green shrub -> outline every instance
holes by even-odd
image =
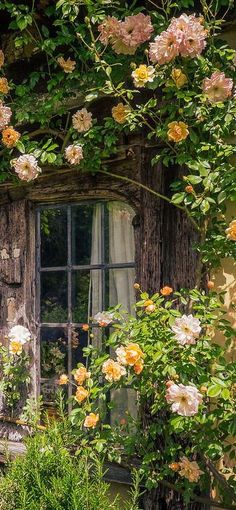
[[[83,453],[72,455],[69,446],[65,446],[65,437],[60,429],[60,425],[55,425],[44,433],[37,433],[26,441],[27,448],[25,456],[17,458],[8,466],[5,476],[0,477],[0,510],[120,510],[125,506],[117,499],[113,502],[109,496],[109,484],[104,481],[104,472],[102,462],[97,455],[85,449]],[[136,505],[129,503],[129,508],[136,509]]]

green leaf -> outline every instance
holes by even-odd
[[[202,177],[200,176],[191,175],[187,175],[186,178],[190,183],[194,185],[195,184],[197,184],[201,182],[202,181]]]
[[[183,201],[185,197],[185,193],[183,192],[181,193],[177,193],[172,196],[171,202],[175,204],[179,204]]]
[[[217,385],[211,385],[208,389],[207,394],[208,396],[213,398],[219,396],[221,394],[222,388],[220,385],[216,384]]]

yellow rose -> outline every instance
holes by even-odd
[[[132,72],[132,76],[134,81],[134,85],[139,88],[144,86],[147,82],[153,82],[155,73],[155,68],[152,66],[147,66],[143,64],[142,63],[139,67]]]
[[[183,122],[180,122],[174,121],[168,124],[168,138],[170,141],[179,142],[186,139],[189,133],[188,126],[188,125]]]
[[[89,428],[95,428],[99,420],[99,414],[91,413],[90,414],[86,416],[84,423],[84,427]]]
[[[144,354],[140,348],[138,344],[129,344],[129,345],[125,347],[125,351],[126,361],[128,365],[132,366],[138,363],[144,356]]]
[[[177,88],[181,88],[188,80],[187,81],[187,76],[179,69],[176,68],[172,70],[171,76],[174,82],[177,87]]]
[[[78,386],[76,392],[75,396],[75,400],[80,403],[88,397],[89,393],[87,389],[86,389],[82,386]]]
[[[21,354],[23,349],[22,344],[22,343],[18,341],[12,340],[10,343],[9,350],[11,354],[15,354],[17,355]]]
[[[118,105],[113,107],[112,110],[112,116],[117,123],[122,124],[126,122],[127,118],[127,114],[129,113],[130,109],[128,106],[129,105],[124,105],[123,103],[119,103]]]

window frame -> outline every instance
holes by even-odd
[[[68,356],[67,367],[68,374],[70,374],[72,369],[72,330],[75,328],[81,328],[83,323],[77,322],[73,322],[72,317],[72,271],[95,270],[102,270],[102,310],[105,310],[105,271],[111,269],[135,269],[135,257],[133,262],[115,263],[109,263],[105,262],[105,252],[104,248],[105,244],[104,228],[105,222],[105,204],[114,201],[119,201],[128,204],[124,201],[108,197],[106,198],[93,198],[85,200],[81,199],[76,201],[55,203],[42,203],[35,208],[35,265],[35,310],[37,334],[37,343],[39,347],[39,388],[43,381],[47,379],[41,377],[41,330],[43,327],[52,329],[59,328],[64,328],[67,333],[67,352]],[[102,262],[99,264],[90,264],[78,265],[72,264],[72,208],[78,206],[96,204],[103,203],[101,225],[102,247]],[[63,266],[46,267],[42,267],[41,262],[41,212],[46,209],[59,209],[66,209],[67,219],[67,265]],[[54,323],[50,322],[41,322],[41,274],[44,273],[56,272],[63,271],[67,276],[67,322]],[[72,385],[68,384],[68,396],[72,396]],[[97,327],[96,323],[90,322],[90,328]],[[88,337],[88,345],[89,343],[89,335]]]

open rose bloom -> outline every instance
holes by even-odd
[[[202,401],[202,396],[198,389],[194,386],[179,384],[179,385],[172,383],[166,392],[166,398],[167,402],[172,404],[171,407],[172,411],[177,413],[178,415],[185,416],[192,416],[198,413],[198,408]]]
[[[152,66],[148,66],[141,64],[139,67],[132,72],[132,76],[134,81],[134,85],[138,88],[144,87],[146,83],[151,82],[153,82],[155,75],[155,68]]]
[[[12,166],[14,167],[15,171],[18,175],[19,179],[29,182],[33,180],[38,177],[38,176],[41,172],[41,168],[38,165],[38,163],[35,157],[31,154],[24,154],[18,158],[11,161]]]
[[[233,84],[233,80],[230,78],[226,78],[225,74],[219,71],[215,71],[210,78],[206,78],[203,82],[203,91],[210,103],[222,102],[228,98],[232,94]]]
[[[31,340],[31,335],[28,329],[20,325],[19,325],[12,327],[8,335],[9,343],[9,352],[14,355],[19,355],[22,353],[23,349],[23,345]]]
[[[88,371],[87,370],[85,366],[80,366],[79,368],[75,370],[74,375],[73,373],[75,381],[80,385],[84,384],[88,378],[89,379],[91,377],[91,373]]]
[[[102,371],[105,375],[105,379],[109,381],[110,382],[116,382],[120,380],[123,375],[126,375],[126,371],[125,367],[111,359],[109,359],[103,363],[102,367]]]
[[[77,111],[73,116],[72,118],[72,122],[73,128],[79,132],[80,133],[88,131],[92,126],[92,113],[88,112],[86,108],[82,108],[82,109]]]
[[[9,126],[2,131],[2,142],[7,148],[11,148],[14,147],[20,138],[20,133],[15,130],[12,126]]]
[[[143,360],[144,354],[139,345],[135,343],[131,343],[126,346],[122,346],[116,349],[117,361],[121,364],[125,366],[127,365],[130,366],[134,366],[138,364],[143,364]]]
[[[81,146],[77,144],[72,144],[74,145],[69,145],[65,150],[65,159],[72,165],[78,165],[83,158],[83,150]]]
[[[174,141],[176,143],[180,142],[186,139],[189,134],[188,126],[184,122],[178,121],[180,122],[174,121],[169,123],[168,124],[168,130],[167,134],[170,141]]]
[[[196,340],[199,336],[201,331],[200,321],[196,318],[194,318],[192,314],[188,315],[184,315],[180,318],[176,318],[174,324],[171,329],[175,333],[174,337],[180,345],[195,344]]]
[[[153,31],[153,29],[150,16],[146,16],[141,13],[135,15],[126,17],[124,21],[119,21],[117,18],[108,16],[98,27],[100,34],[99,39],[104,45],[111,44],[114,50],[118,54],[125,54],[134,55],[138,47],[143,43],[149,40]]]
[[[19,341],[22,345],[30,341],[31,337],[31,335],[28,329],[23,326],[19,325],[12,327],[8,335],[9,340],[12,341]]]
[[[129,106],[122,103],[118,103],[117,105],[112,108],[112,116],[115,121],[120,124],[122,124],[126,122],[128,114],[129,114],[130,110]]]
[[[87,415],[84,421],[84,427],[87,428],[95,428],[99,420],[99,414],[91,413],[88,415]]]
[[[89,391],[85,388],[82,386],[78,386],[76,392],[75,397],[74,397],[77,402],[80,403],[84,401],[88,396],[89,395]]]
[[[198,463],[194,461],[189,461],[187,457],[184,456],[179,463],[179,475],[182,477],[186,478],[190,482],[198,482],[199,479],[202,474],[205,474],[200,469]]]
[[[206,45],[207,32],[203,26],[200,19],[195,17],[195,15],[189,15],[183,14],[178,18],[173,18],[167,30],[163,32],[155,38],[154,42],[150,44],[150,49],[149,54],[150,60],[154,63],[165,64],[171,61],[179,55],[187,57],[193,58],[201,54]]]

